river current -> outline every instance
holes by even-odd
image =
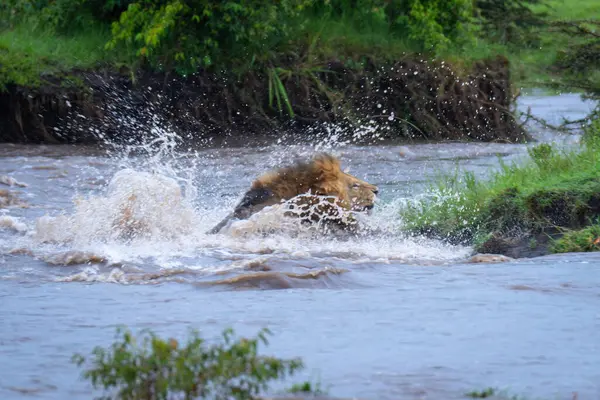
[[[333,396],[369,399],[462,399],[465,392],[492,386],[532,398],[567,399],[576,391],[581,399],[600,399],[600,254],[569,254],[497,263],[470,263],[473,249],[404,235],[398,211],[407,201],[426,194],[427,183],[434,173],[459,167],[485,177],[502,161],[524,160],[528,145],[492,143],[390,144],[359,145],[336,141],[335,133],[314,144],[276,144],[241,147],[208,147],[185,151],[172,150],[178,136],[156,127],[153,142],[105,150],[84,146],[0,145],[0,229],[0,399],[90,399],[94,394],[69,359],[75,351],[88,354],[94,346],[111,343],[116,325],[125,324],[133,329],[150,328],[160,334],[184,338],[189,328],[199,329],[205,336],[214,337],[227,327],[251,336],[264,326],[274,332],[266,352],[282,357],[302,356],[308,368],[301,377],[317,377]],[[379,235],[348,239],[314,237],[285,224],[278,213],[267,213],[220,235],[205,234],[231,210],[255,176],[321,150],[332,151],[352,174],[380,187],[377,205],[364,222],[378,229]],[[582,117],[590,107],[575,95],[522,97],[519,106],[555,123],[561,117]],[[126,241],[113,223],[129,203],[145,225],[145,234]],[[537,139],[569,147],[578,143],[577,135],[559,135],[537,129]],[[262,228],[285,226],[275,234],[261,235]]]

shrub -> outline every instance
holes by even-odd
[[[265,329],[259,332],[256,338],[233,340],[233,332],[230,328],[222,333],[223,343],[209,344],[194,331],[187,344],[181,345],[174,339],[163,340],[148,330],[143,331],[139,338],[134,338],[130,331],[120,328],[117,332],[117,341],[108,348],[96,347],[93,351],[93,358],[90,368],[85,371],[83,376],[90,380],[95,389],[102,388],[110,394],[102,398],[109,399],[163,400],[177,398],[194,399],[203,398],[226,399],[255,399],[260,393],[269,390],[269,383],[292,375],[304,367],[300,359],[283,360],[273,357],[258,355],[259,342],[267,343],[266,335],[271,333]],[[309,382],[293,385],[292,391],[311,391],[313,387]],[[84,356],[77,354],[72,359],[79,367],[87,363]]]
[[[148,0],[132,2],[112,26],[113,38],[108,45],[109,49],[121,45],[125,45],[157,69],[168,70],[174,69],[181,74],[194,73],[199,67],[210,67],[215,64],[224,65],[223,61],[228,60],[232,64],[259,62],[268,59],[270,51],[276,42],[284,41],[290,32],[293,20],[310,0],[283,0],[275,3],[258,0],[239,1],[183,0]]]

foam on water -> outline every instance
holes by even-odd
[[[21,222],[19,218],[14,217],[6,215],[2,215],[4,216],[0,216],[0,229],[8,229],[20,233],[26,232],[29,229],[25,223]]]
[[[99,253],[110,258],[114,262],[140,260],[149,256],[163,261],[179,257],[191,257],[198,254],[223,257],[247,254],[282,253],[294,257],[339,257],[352,260],[449,260],[466,257],[471,249],[464,247],[450,247],[440,242],[401,236],[398,210],[402,205],[401,200],[383,205],[370,216],[361,215],[361,221],[371,229],[378,228],[377,234],[346,238],[331,236],[319,236],[314,227],[302,226],[298,220],[284,215],[289,210],[284,203],[269,207],[245,220],[234,221],[219,234],[206,234],[225,210],[202,210],[194,207],[175,180],[164,175],[126,168],[117,172],[108,184],[104,193],[75,200],[75,210],[71,215],[45,216],[38,219],[30,237],[38,248],[46,243]]]

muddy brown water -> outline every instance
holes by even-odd
[[[303,356],[308,368],[299,378],[318,378],[333,396],[372,399],[461,399],[466,391],[494,386],[534,398],[569,398],[577,391],[581,399],[600,399],[600,254],[571,254],[497,263],[467,263],[473,249],[403,236],[398,211],[406,202],[425,193],[427,179],[436,171],[462,167],[482,177],[498,166],[499,158],[518,161],[525,156],[527,146],[492,143],[462,143],[353,146],[336,142],[334,136],[312,146],[293,145],[201,149],[183,154],[170,151],[173,136],[160,132],[158,142],[138,149],[135,157],[120,149],[109,154],[90,147],[0,145],[0,175],[12,178],[0,185],[19,200],[0,210],[0,399],[90,399],[93,393],[69,359],[74,352],[89,353],[95,345],[111,343],[116,325],[126,324],[135,330],[148,327],[159,333],[184,339],[188,328],[197,328],[212,338],[228,327],[249,336],[266,326],[274,333],[266,352],[283,357]],[[255,176],[296,156],[306,156],[323,149],[334,151],[351,173],[381,187],[376,208],[364,222],[378,228],[380,234],[348,240],[315,237],[293,225],[286,225],[275,211],[217,236],[204,233],[227,214]],[[580,117],[590,108],[575,95],[522,97],[520,107],[531,106],[534,113],[545,118]],[[126,241],[112,224],[131,193],[136,193],[135,211],[145,222],[144,235]],[[561,136],[538,130],[535,134],[541,141],[554,141],[565,147],[577,145],[578,136]],[[261,228],[284,227],[266,236],[260,233]]]

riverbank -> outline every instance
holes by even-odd
[[[104,140],[128,140],[147,131],[157,119],[173,126],[191,141],[223,137],[271,135],[275,139],[285,132],[294,132],[305,137],[319,134],[334,124],[345,135],[359,141],[371,142],[393,138],[408,140],[466,140],[520,142],[529,138],[512,113],[513,98],[508,61],[502,57],[475,62],[467,73],[441,61],[416,60],[413,56],[406,56],[393,62],[380,64],[371,59],[356,67],[349,67],[336,60],[313,65],[309,68],[301,64],[291,63],[267,74],[250,71],[235,78],[224,79],[212,73],[198,73],[188,77],[180,77],[162,73],[139,71],[131,78],[130,71],[120,72],[108,69],[92,72],[75,70],[63,75],[49,75],[39,87],[8,85],[5,93],[0,93],[0,140],[6,142],[37,143],[92,143]],[[357,137],[357,129],[366,133]]]
[[[376,125],[379,133],[366,135],[372,140],[383,136],[403,139],[504,141],[519,142],[528,139],[512,112],[512,100],[518,89],[514,87],[514,66],[518,59],[509,49],[475,37],[473,32],[478,20],[472,2],[462,0],[428,5],[430,13],[420,13],[417,4],[394,5],[375,0],[356,6],[353,2],[337,1],[324,3],[301,0],[288,0],[279,5],[257,2],[255,9],[241,3],[236,8],[214,1],[201,18],[187,2],[162,1],[142,7],[137,2],[109,3],[97,10],[98,5],[62,0],[56,4],[43,2],[31,9],[17,1],[9,9],[0,9],[7,16],[0,26],[0,84],[4,123],[0,128],[0,141],[35,143],[94,142],[123,130],[107,114],[108,107],[128,109],[135,114],[142,105],[159,117],[172,123],[188,137],[250,136],[291,131],[304,136],[331,122],[342,129]]]
[[[502,163],[501,168],[493,173],[490,179],[476,179],[471,173],[441,174],[432,186],[429,195],[408,205],[402,212],[408,231],[451,242],[473,245],[478,252],[500,254],[516,258],[538,256],[555,253],[586,251],[600,251],[600,238],[597,233],[600,214],[600,180],[598,176],[600,169],[600,121],[596,119],[585,129],[580,149],[561,152],[547,143],[528,149],[529,159],[519,165]]]
[[[265,136],[279,139],[283,131],[302,138],[331,129],[331,124],[351,137],[351,131],[362,130],[360,140],[373,142],[382,139],[409,140],[462,140],[520,142],[530,139],[517,122],[513,101],[520,89],[551,85],[561,76],[555,65],[561,54],[578,39],[551,30],[546,23],[536,26],[538,15],[547,12],[547,21],[574,20],[599,11],[593,1],[581,2],[576,9],[556,0],[526,5],[535,13],[523,17],[513,3],[492,5],[461,0],[428,4],[429,13],[422,13],[416,1],[398,4],[375,0],[358,3],[341,0],[322,3],[308,0],[287,0],[278,5],[258,1],[254,8],[241,3],[209,2],[202,17],[193,2],[164,0],[142,6],[136,1],[100,4],[64,0],[31,6],[17,0],[0,8],[0,71],[1,141],[24,143],[97,143],[109,137],[141,135],[140,126],[157,117],[194,140]],[[122,120],[126,109],[137,121],[135,130],[114,121]],[[517,29],[501,21],[522,18]],[[479,13],[484,6],[489,14]]]

